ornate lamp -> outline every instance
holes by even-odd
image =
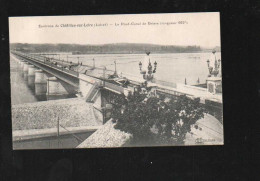
[[[116,64],[116,60],[114,61],[115,69],[113,76],[115,77],[118,77]]]
[[[215,56],[216,51],[214,48],[212,51],[212,52]]]
[[[207,62],[209,72],[209,76],[207,77],[211,77],[213,75],[215,77],[219,74],[219,70],[221,61],[220,59],[217,61],[215,53],[216,53],[216,51],[214,48],[212,52],[215,57],[214,69],[213,71],[213,67],[210,66],[210,62],[208,59]]]
[[[208,68],[210,64],[209,65],[210,61],[208,59],[207,62]]]
[[[154,68],[153,73],[156,73],[157,63],[155,60],[154,64]]]
[[[142,69],[142,64],[140,60],[139,64],[140,72]]]
[[[143,76],[143,78],[147,81],[151,81],[153,78],[153,74],[156,73],[157,63],[155,60],[154,65],[154,69],[151,63],[150,58],[148,58],[149,62],[147,67],[147,71],[143,70],[142,69],[143,64],[142,63],[140,60],[139,65],[140,72]],[[146,52],[147,56],[149,57],[150,52]]]

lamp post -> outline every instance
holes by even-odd
[[[106,66],[104,66],[103,69],[103,78],[105,79]]]
[[[116,62],[116,60],[114,61],[115,69],[114,75],[117,75]]]
[[[155,60],[154,65],[154,69],[151,63],[150,58],[149,56],[150,52],[146,52],[147,56],[148,56],[147,58],[149,62],[148,61],[147,72],[146,70],[142,70],[143,65],[141,61],[139,62],[139,66],[140,72],[143,76],[143,77],[146,81],[150,81],[154,78],[153,74],[156,73],[157,66],[157,62]]]
[[[198,77],[197,83],[200,84],[200,81]]]
[[[217,62],[216,55],[216,50],[212,49],[214,50],[212,52],[215,58],[214,63],[215,61],[214,66],[214,70],[212,66],[210,66],[210,62],[208,58],[207,62],[209,73],[208,77],[211,77],[213,75],[215,78],[219,73],[220,65],[221,61],[220,58]]]
[[[93,57],[93,70],[95,67],[95,59]]]
[[[78,57],[80,56],[76,57],[78,61],[77,66],[77,71],[78,75],[76,76],[79,76],[79,64],[80,66],[79,61],[80,58],[85,58],[83,57]],[[67,56],[67,58],[68,58],[68,57]]]
[[[62,59],[62,72],[64,69],[64,64],[63,66],[64,59]]]
[[[102,85],[104,88],[105,84],[106,72],[107,67],[106,69],[106,65],[105,67],[104,65],[102,71],[103,69],[103,76]]]
[[[79,57],[77,57],[78,61],[77,71],[79,74]]]

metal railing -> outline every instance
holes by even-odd
[[[60,60],[54,59],[52,59],[52,62],[48,61],[46,61],[46,57],[39,55],[26,54],[22,53],[14,52],[16,53],[12,52],[15,54],[19,56],[21,56],[29,59],[33,61],[39,62],[47,65],[60,70],[61,71],[71,74],[78,77],[79,75],[80,74],[76,71],[67,69],[62,66],[61,67],[57,65],[54,64],[53,61],[59,61],[60,63]],[[71,64],[74,65],[76,64]]]
[[[108,82],[104,82],[104,86],[103,84],[104,88],[106,88],[122,93],[124,93],[124,87],[122,87],[118,85],[113,84]]]

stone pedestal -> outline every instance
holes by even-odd
[[[64,95],[68,94],[68,93],[64,87],[62,85],[59,80],[55,77],[51,77],[47,79],[47,93],[45,94],[50,95]]]
[[[36,69],[33,65],[29,65],[28,70],[28,76],[34,76],[35,75],[35,71]]]
[[[47,81],[45,73],[41,70],[35,70],[35,83],[47,83]]]
[[[222,81],[221,77],[210,77],[206,80],[207,84],[207,91],[214,94],[221,93],[222,93]]]

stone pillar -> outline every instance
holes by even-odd
[[[41,70],[35,70],[35,83],[47,83],[47,81],[45,73]]]
[[[24,63],[23,70],[24,72],[28,72],[29,63],[28,65],[28,63]]]
[[[45,94],[50,95],[64,95],[68,94],[68,93],[64,87],[62,85],[59,80],[55,77],[51,77],[47,79],[47,93]]]
[[[22,59],[16,58],[16,62],[20,64],[21,60]]]
[[[207,91],[213,94],[220,93],[222,93],[222,82],[221,77],[210,77],[206,80],[207,84]]]
[[[26,62],[22,61],[20,63],[22,70],[23,68],[25,63]]]
[[[28,86],[33,88],[35,83],[35,76],[31,76],[29,74],[27,80],[28,78]]]
[[[35,95],[38,95],[36,96],[41,95],[46,95],[47,89],[47,84],[45,83],[36,83],[35,86]]]
[[[35,71],[36,69],[33,65],[29,65],[28,70],[28,76],[34,76],[35,75]]]

